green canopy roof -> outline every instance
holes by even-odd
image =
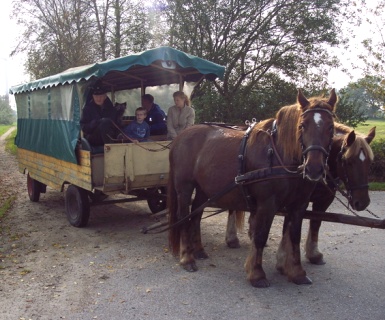
[[[198,81],[203,77],[210,80],[217,78],[223,79],[225,69],[224,67],[209,61],[183,52],[169,47],[160,47],[139,53],[102,62],[79,67],[71,68],[61,73],[24,84],[14,86],[10,89],[10,93],[14,94],[66,84],[74,82],[86,81],[92,78],[99,78],[103,77],[103,83],[111,83],[111,89],[116,90],[131,89],[136,88],[176,83],[180,83],[181,81],[194,82]]]

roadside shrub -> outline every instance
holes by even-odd
[[[373,181],[385,181],[385,139],[381,138],[372,142],[370,145],[373,151],[374,155],[374,161],[371,166],[370,171],[370,180]]]

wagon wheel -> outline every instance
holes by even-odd
[[[28,172],[27,179],[27,187],[29,199],[33,202],[38,202],[40,197],[40,195],[42,188],[42,184],[38,181],[30,177],[29,173]]]
[[[81,188],[70,184],[66,191],[65,200],[65,207],[67,218],[71,225],[75,227],[85,227],[88,222],[90,214],[90,204],[88,198],[88,192]]]
[[[148,189],[148,197],[147,202],[150,209],[152,213],[156,213],[166,209],[167,204],[166,201],[166,193],[167,195],[166,187],[161,187],[157,188],[152,188]]]

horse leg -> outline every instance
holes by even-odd
[[[250,227],[249,231],[249,235],[251,236],[252,243],[249,254],[247,258],[244,266],[247,274],[247,278],[250,282],[252,286],[260,288],[270,287],[270,282],[266,279],[266,275],[262,267],[263,252],[274,217],[275,209],[266,211],[262,207],[260,204],[256,212],[250,212],[249,223]]]
[[[301,261],[300,248],[301,230],[303,215],[305,208],[297,211],[291,214],[285,218],[283,234],[282,239],[277,252],[277,268],[281,273],[286,275],[288,279],[296,284],[310,284],[313,282],[307,276],[305,271],[302,266]]]
[[[194,257],[197,259],[206,259],[209,257],[205,251],[202,243],[201,234],[201,220],[203,212],[203,208],[193,217],[191,219],[191,226],[190,230],[192,237],[194,252]],[[195,196],[192,205],[191,211],[193,212],[200,206],[207,201],[207,197],[204,193],[199,186],[196,189]]]
[[[311,264],[322,265],[326,263],[323,258],[323,254],[319,251],[318,244],[320,225],[321,227],[321,221],[315,220],[310,220],[309,224],[309,228],[307,238],[305,244],[305,255]],[[317,201],[314,201],[312,211],[325,212],[334,199],[334,195],[329,197],[326,199],[317,199]]]
[[[193,272],[198,270],[194,257],[194,252],[193,235],[191,231],[192,223],[190,219],[183,223],[180,227],[180,264],[186,271]],[[179,220],[186,216],[189,212],[189,209],[193,187],[185,185],[183,191],[179,192],[177,196],[178,198],[178,214]]]
[[[229,248],[240,248],[240,244],[239,240],[237,236],[237,228],[236,224],[237,220],[237,215],[243,212],[239,211],[229,210],[228,213],[228,218],[227,223],[225,240]]]
[[[288,230],[289,218],[285,215],[284,221],[282,235],[281,241],[278,247],[278,248],[276,256],[277,260],[276,264],[276,268],[282,275],[286,275],[286,264],[287,256],[291,255],[292,256],[293,255],[291,243],[289,235],[289,233],[285,231]]]

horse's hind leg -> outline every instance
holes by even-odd
[[[194,257],[194,248],[193,233],[191,232],[192,226],[192,220],[186,220],[180,227],[180,263],[183,268],[188,271],[192,272],[198,270]],[[193,191],[193,186],[185,184],[183,187],[182,191],[179,191],[177,196],[178,198],[178,214],[179,220],[183,219],[189,212],[189,208],[191,200],[191,196]]]
[[[308,233],[305,245],[305,254],[310,263],[318,265],[322,265],[326,263],[325,262],[323,258],[323,254],[319,251],[318,244],[320,225],[321,227],[321,221],[314,220],[310,220]]]
[[[228,213],[228,218],[227,223],[225,240],[229,248],[239,248],[240,244],[239,240],[237,236],[237,216],[243,212],[239,211],[229,210]]]
[[[319,236],[319,232],[321,224],[321,221],[314,220],[310,220],[308,233],[305,245],[305,254],[310,263],[318,265],[322,265],[326,263],[323,258],[323,254],[319,251],[318,244]],[[324,199],[319,201],[313,201],[313,211],[325,212],[333,200],[334,196],[328,199]]]
[[[202,215],[204,210],[203,209],[196,212],[198,213],[191,218],[190,231],[189,231],[192,237],[193,246],[194,250],[194,257],[197,259],[207,259],[208,256],[204,249],[202,242],[201,235],[201,221]],[[191,212],[193,212],[208,200],[207,196],[204,193],[199,186],[196,189],[195,196],[192,205]]]

